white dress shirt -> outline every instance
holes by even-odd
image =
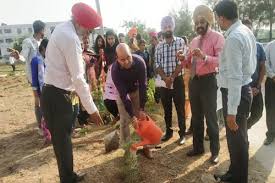
[[[266,54],[266,63],[265,61],[266,71],[267,77],[271,78],[275,77],[275,41],[273,41],[271,42],[267,45],[265,50]]]
[[[31,65],[31,61],[33,57],[37,54],[39,45],[40,45],[40,41],[37,41],[33,36],[28,38],[27,38],[23,40],[22,45],[22,50],[19,57],[19,60],[23,62],[26,62],[25,67],[27,78],[30,83],[32,83]]]
[[[72,22],[68,21],[57,26],[51,37],[47,46],[45,64],[46,64],[45,75],[45,83],[69,91],[76,91],[84,107],[90,115],[98,110],[94,103],[92,97],[90,93],[90,89],[84,78],[84,70],[81,43],[74,26]]]
[[[237,109],[240,103],[241,99],[241,90],[242,86],[247,85],[252,81],[251,77],[255,71],[257,62],[256,57],[257,50],[256,45],[256,40],[252,32],[244,25],[238,20],[226,31],[225,36],[226,38],[223,50],[221,54],[219,66],[219,74],[217,75],[218,83],[219,87],[228,89],[228,114],[233,115],[237,115]]]

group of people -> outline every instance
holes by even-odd
[[[275,41],[269,43],[265,50],[256,40],[252,32],[252,22],[248,20],[239,21],[237,5],[233,1],[227,0],[220,0],[213,10],[207,6],[201,5],[194,10],[193,17],[195,29],[197,35],[189,44],[186,37],[181,38],[174,36],[175,22],[172,16],[165,16],[161,21],[161,33],[149,32],[151,45],[149,49],[146,49],[146,42],[138,33],[137,28],[133,28],[128,32],[129,42],[126,43],[125,35],[121,33],[117,36],[115,32],[111,30],[106,32],[105,36],[99,35],[96,39],[92,50],[89,41],[89,32],[102,24],[102,19],[91,7],[83,3],[76,3],[72,8],[72,19],[57,26],[48,40],[44,38],[45,23],[38,21],[33,22],[34,35],[24,40],[21,54],[15,50],[10,55],[17,60],[25,61],[28,81],[32,85],[35,101],[35,112],[39,127],[43,128],[44,136],[50,133],[50,139],[53,145],[58,167],[61,183],[80,182],[85,175],[75,173],[73,169],[73,157],[71,135],[79,108],[78,103],[85,109],[91,121],[99,125],[104,124],[91,95],[91,91],[95,90],[99,87],[104,87],[104,103],[107,109],[120,123],[121,144],[130,142],[130,123],[135,129],[138,124],[138,120],[146,117],[145,111],[147,83],[149,78],[157,78],[159,84],[156,89],[155,100],[162,103],[166,128],[162,141],[167,141],[173,136],[172,123],[172,102],[176,108],[179,131],[179,146],[184,144],[186,135],[193,134],[193,147],[186,155],[190,157],[204,154],[204,120],[207,124],[206,132],[209,137],[211,154],[210,163],[218,164],[220,147],[219,136],[219,129],[217,113],[217,96],[220,91],[222,95],[222,107],[226,130],[227,141],[230,157],[230,166],[225,175],[214,175],[216,179],[236,183],[248,183],[248,149],[249,145],[247,131],[261,118],[263,109],[263,97],[260,89],[266,73],[267,77],[265,87],[265,100],[268,132],[264,145],[271,144],[275,136],[275,54]],[[186,96],[185,88],[188,88],[192,115],[190,129],[186,130]],[[224,35],[212,29],[216,17],[217,24],[225,33]],[[143,154],[148,158],[152,159],[152,153],[148,147],[144,147]],[[183,82],[186,69],[191,73],[189,82]]]

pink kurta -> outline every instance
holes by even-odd
[[[96,79],[95,64],[91,64],[90,61],[92,58],[93,57],[89,55],[84,52],[83,54],[83,58],[86,64],[86,72],[88,80],[92,88],[92,90],[93,90],[97,89],[95,88],[96,86],[96,81],[97,81]]]

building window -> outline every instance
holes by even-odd
[[[19,34],[23,33],[22,32],[21,28],[17,28],[17,33]]]
[[[13,39],[9,38],[5,40],[7,44],[8,43],[12,43],[13,41]]]
[[[2,29],[0,29],[0,34],[2,34]]]
[[[31,33],[32,33],[32,28],[28,28],[28,32]]]
[[[0,39],[0,43],[4,43],[4,40]]]
[[[12,32],[11,29],[4,29],[4,33],[11,33]]]

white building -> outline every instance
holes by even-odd
[[[10,25],[6,25],[2,24],[0,27],[0,55],[1,57],[5,57],[9,55],[8,51],[7,53],[7,48],[12,48],[15,41],[20,38],[25,38],[31,36],[33,33],[33,29],[32,24],[24,24]],[[58,24],[62,22],[47,22],[46,24],[45,37],[49,38],[52,31],[55,27]]]
[[[34,34],[33,33],[33,29],[32,24],[25,24],[7,25],[3,24],[1,25],[0,26],[0,61],[1,61],[1,57],[4,58],[8,59],[10,53],[8,51],[7,53],[7,48],[12,48],[17,39],[29,37]],[[46,24],[45,37],[49,39],[52,32],[56,25],[57,25],[63,22],[46,22]],[[92,48],[97,35],[99,35],[101,32],[100,28],[96,28],[90,35],[90,47]],[[105,32],[110,29],[105,27],[104,30],[104,34]],[[5,62],[5,60],[2,60],[3,61]]]

